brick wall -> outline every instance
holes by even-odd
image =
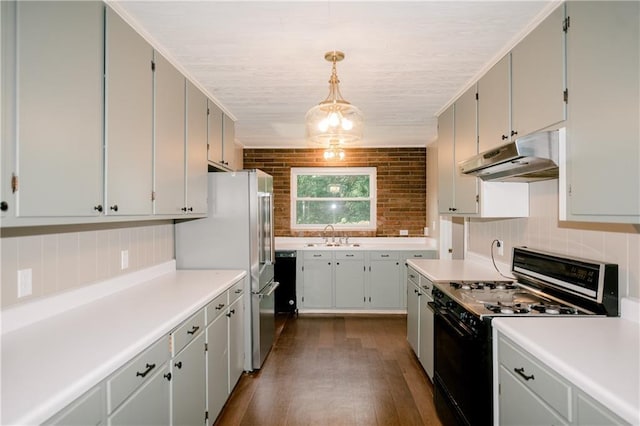
[[[409,236],[423,236],[426,219],[426,148],[353,148],[346,150],[346,159],[342,161],[326,161],[323,157],[323,149],[243,149],[244,169],[260,169],[274,177],[275,236],[308,236],[319,235],[319,232],[292,232],[290,228],[290,167],[377,167],[377,230],[368,232],[348,232],[353,236],[398,236],[401,229],[409,230]]]

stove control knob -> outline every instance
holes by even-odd
[[[454,304],[456,303],[452,301],[448,301],[446,302],[446,306],[449,310],[450,309],[454,308],[456,304]]]

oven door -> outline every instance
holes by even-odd
[[[434,400],[441,421],[446,425],[490,425],[492,420],[491,351],[489,339],[488,324],[481,323],[479,330],[472,330],[445,309],[432,303],[435,312],[434,323],[435,352],[434,367]]]

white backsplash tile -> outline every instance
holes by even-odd
[[[35,298],[50,295],[76,287],[85,285],[115,277],[123,273],[146,268],[174,259],[174,242],[173,223],[169,221],[144,222],[138,226],[134,224],[98,226],[93,230],[86,227],[64,232],[38,234],[37,229],[29,230],[28,235],[3,237],[0,241],[1,247],[1,277],[2,281],[0,307],[2,308]],[[33,296],[17,299],[17,271],[22,268],[33,268]],[[121,252],[123,248],[129,250],[129,269],[121,270]]]
[[[640,226],[615,226],[595,224],[583,224],[575,222],[566,223],[558,221],[558,197],[557,180],[530,183],[530,214],[529,218],[492,220],[488,219],[469,219],[469,241],[468,250],[485,257],[490,257],[490,242],[496,238],[505,239],[505,257],[496,260],[511,263],[511,247],[519,245],[570,255],[619,264],[620,287],[620,296],[640,297]]]

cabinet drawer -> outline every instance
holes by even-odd
[[[436,252],[434,251],[408,251],[404,253],[404,257],[407,259],[435,259],[436,257]]]
[[[171,333],[172,345],[172,356],[174,356],[178,353],[192,340],[200,333],[204,331],[205,317],[205,310],[201,309],[200,311],[191,317]]]
[[[335,258],[338,260],[360,260],[364,259],[364,253],[361,251],[339,251],[335,252]]]
[[[207,324],[211,323],[214,320],[225,311],[225,309],[227,306],[227,292],[225,291],[210,302],[206,307],[206,318]]]
[[[397,260],[398,258],[398,252],[388,251],[372,251],[369,253],[370,259],[371,260]]]
[[[332,257],[332,252],[330,251],[304,251],[304,259],[326,259],[330,260]]]
[[[111,412],[117,407],[133,392],[153,376],[156,372],[169,358],[169,343],[167,338],[163,337],[151,346],[107,380],[108,406],[108,411]]]
[[[513,343],[502,336],[499,341],[499,363],[525,386],[559,413],[566,419],[571,422],[572,412],[571,407],[572,403],[571,386],[558,378],[556,373],[541,364],[526,354]]]
[[[407,271],[407,280],[417,286],[419,286],[420,280],[420,274],[412,268],[408,266]]]
[[[232,303],[242,295],[244,291],[244,280],[240,280],[231,287],[228,291],[229,304],[231,304]]]

